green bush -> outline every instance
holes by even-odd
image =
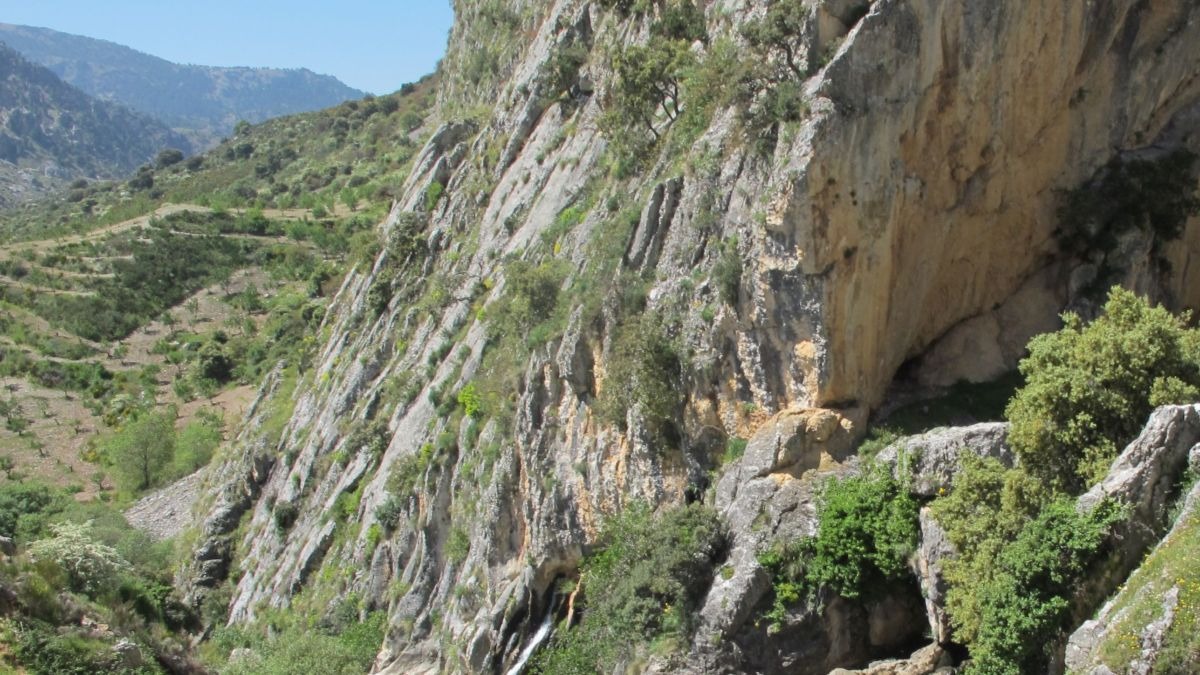
[[[586,559],[580,572],[585,609],[581,622],[574,629],[557,631],[548,646],[534,657],[533,672],[560,674],[610,672],[642,646],[654,641],[660,645],[671,642],[684,648],[714,570],[726,547],[726,532],[716,513],[708,507],[694,504],[655,515],[644,507],[632,507],[606,523],[595,552]]]
[[[0,487],[0,536],[7,536],[21,543],[40,536],[45,532],[48,519],[63,510],[67,504],[65,497],[60,493],[44,485],[32,483],[6,483]]]
[[[323,673],[331,675],[356,675],[369,671],[383,641],[386,619],[383,612],[373,612],[362,622],[356,621],[344,626],[318,627],[308,617],[277,613],[272,621],[246,628],[226,628],[214,636],[214,641],[226,657],[236,647],[250,648],[249,656],[224,664],[219,671],[226,675],[291,675],[295,673]]]
[[[1104,474],[1119,448],[1133,439],[1157,405],[1192,402],[1200,398],[1200,331],[1186,327],[1187,317],[1177,318],[1161,307],[1152,307],[1129,291],[1114,287],[1110,293],[1102,315],[1086,327],[1076,315],[1064,314],[1065,327],[1060,331],[1035,337],[1029,344],[1029,356],[1019,364],[1027,383],[1010,402],[1006,414],[1012,425],[1008,440],[1025,468],[1040,479],[1066,491],[1078,491]]]
[[[780,625],[789,606],[815,593],[818,588],[826,587],[846,598],[852,599],[881,590],[888,584],[907,576],[907,559],[917,545],[919,505],[908,491],[907,481],[895,479],[887,466],[871,464],[862,475],[830,480],[822,489],[817,506],[818,529],[814,538],[795,542],[784,542],[760,556],[759,561],[772,577],[773,607],[767,615],[773,625]]]
[[[676,423],[684,397],[683,380],[685,361],[681,347],[670,334],[663,318],[655,312],[646,312],[632,318],[619,328],[614,338],[605,381],[598,403],[598,412],[606,421],[625,429],[628,411],[635,406],[644,418],[650,431],[660,440],[672,444],[677,443],[679,434]]]
[[[487,309],[486,317],[491,338],[498,340],[518,340],[526,343],[528,347],[535,347],[557,336],[565,323],[563,309],[558,307],[559,292],[569,271],[569,265],[561,260],[551,260],[536,264],[521,260],[514,260],[506,267],[504,294]]]
[[[733,307],[737,307],[742,279],[743,261],[738,249],[738,239],[734,237],[722,242],[719,256],[713,270],[712,276],[720,297],[725,303]]]
[[[945,575],[950,587],[946,598],[956,641],[968,645],[972,661],[969,672],[976,675],[1013,674],[1044,671],[1048,656],[1045,646],[1068,625],[1070,601],[1084,571],[1099,552],[1110,526],[1122,517],[1122,510],[1107,502],[1089,513],[1079,513],[1072,498],[1055,494],[1046,483],[1021,469],[1005,469],[996,459],[967,456],[951,493],[934,501],[933,511],[959,555],[945,562]]]

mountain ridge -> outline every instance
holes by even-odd
[[[243,120],[255,123],[273,117],[329,107],[347,100],[363,98],[367,93],[351,87],[332,76],[316,73],[306,68],[273,68],[209,66],[177,63],[111,41],[59,32],[51,29],[0,23],[0,39],[29,59],[50,69],[65,81],[98,98],[116,100],[135,110],[158,118],[190,138],[197,149],[212,147],[217,141],[231,133],[236,123]]]
[[[112,102],[98,100],[62,81],[48,69],[30,62],[0,42],[0,78],[6,85],[0,93],[0,158],[3,164],[0,193],[0,205],[10,205],[65,185],[69,180],[124,177],[155,158],[156,153],[169,147],[190,153],[191,146],[187,139],[155,119]]]

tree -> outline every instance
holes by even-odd
[[[1063,330],[1034,338],[1029,345],[1029,355],[1019,366],[1028,383],[1012,399],[1005,413],[1012,425],[1008,440],[1024,466],[1034,475],[1059,489],[1075,492],[1101,476],[1122,446],[1134,438],[1155,406],[1200,400],[1200,331],[1186,328],[1190,316],[1176,317],[1161,307],[1153,307],[1129,291],[1114,286],[1110,292],[1102,315],[1086,327],[1078,316],[1065,313]]]
[[[174,455],[174,474],[179,475],[189,474],[206,465],[211,459],[214,452],[222,440],[221,429],[222,425],[220,417],[213,412],[201,411],[196,418],[179,432]]]
[[[617,78],[612,100],[613,108],[622,119],[636,121],[649,130],[656,140],[660,135],[655,124],[660,110],[673,122],[681,112],[680,95],[680,76],[692,57],[685,42],[667,40],[644,46],[631,46],[616,57],[614,62]]]
[[[176,444],[174,422],[176,414],[174,408],[169,408],[164,411],[144,414],[128,423],[125,427],[105,440],[102,445],[102,451],[112,466],[119,485],[124,489],[135,492],[147,489],[157,483],[164,475],[174,456]]]
[[[771,3],[762,19],[748,23],[741,32],[752,48],[766,56],[781,54],[791,75],[802,80],[806,74],[800,67],[796,45],[811,11],[804,0],[778,0]]]

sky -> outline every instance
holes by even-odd
[[[375,94],[390,93],[432,71],[444,52],[453,16],[449,0],[41,0],[0,0],[0,22],[36,26],[115,42],[173,62],[215,66],[257,66],[307,68],[318,73],[332,75],[351,86]]]

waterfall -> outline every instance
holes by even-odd
[[[515,664],[507,671],[505,675],[521,675],[528,661],[536,651],[549,637],[552,633],[556,607],[556,603],[553,599],[548,608],[542,623],[521,652]]]

